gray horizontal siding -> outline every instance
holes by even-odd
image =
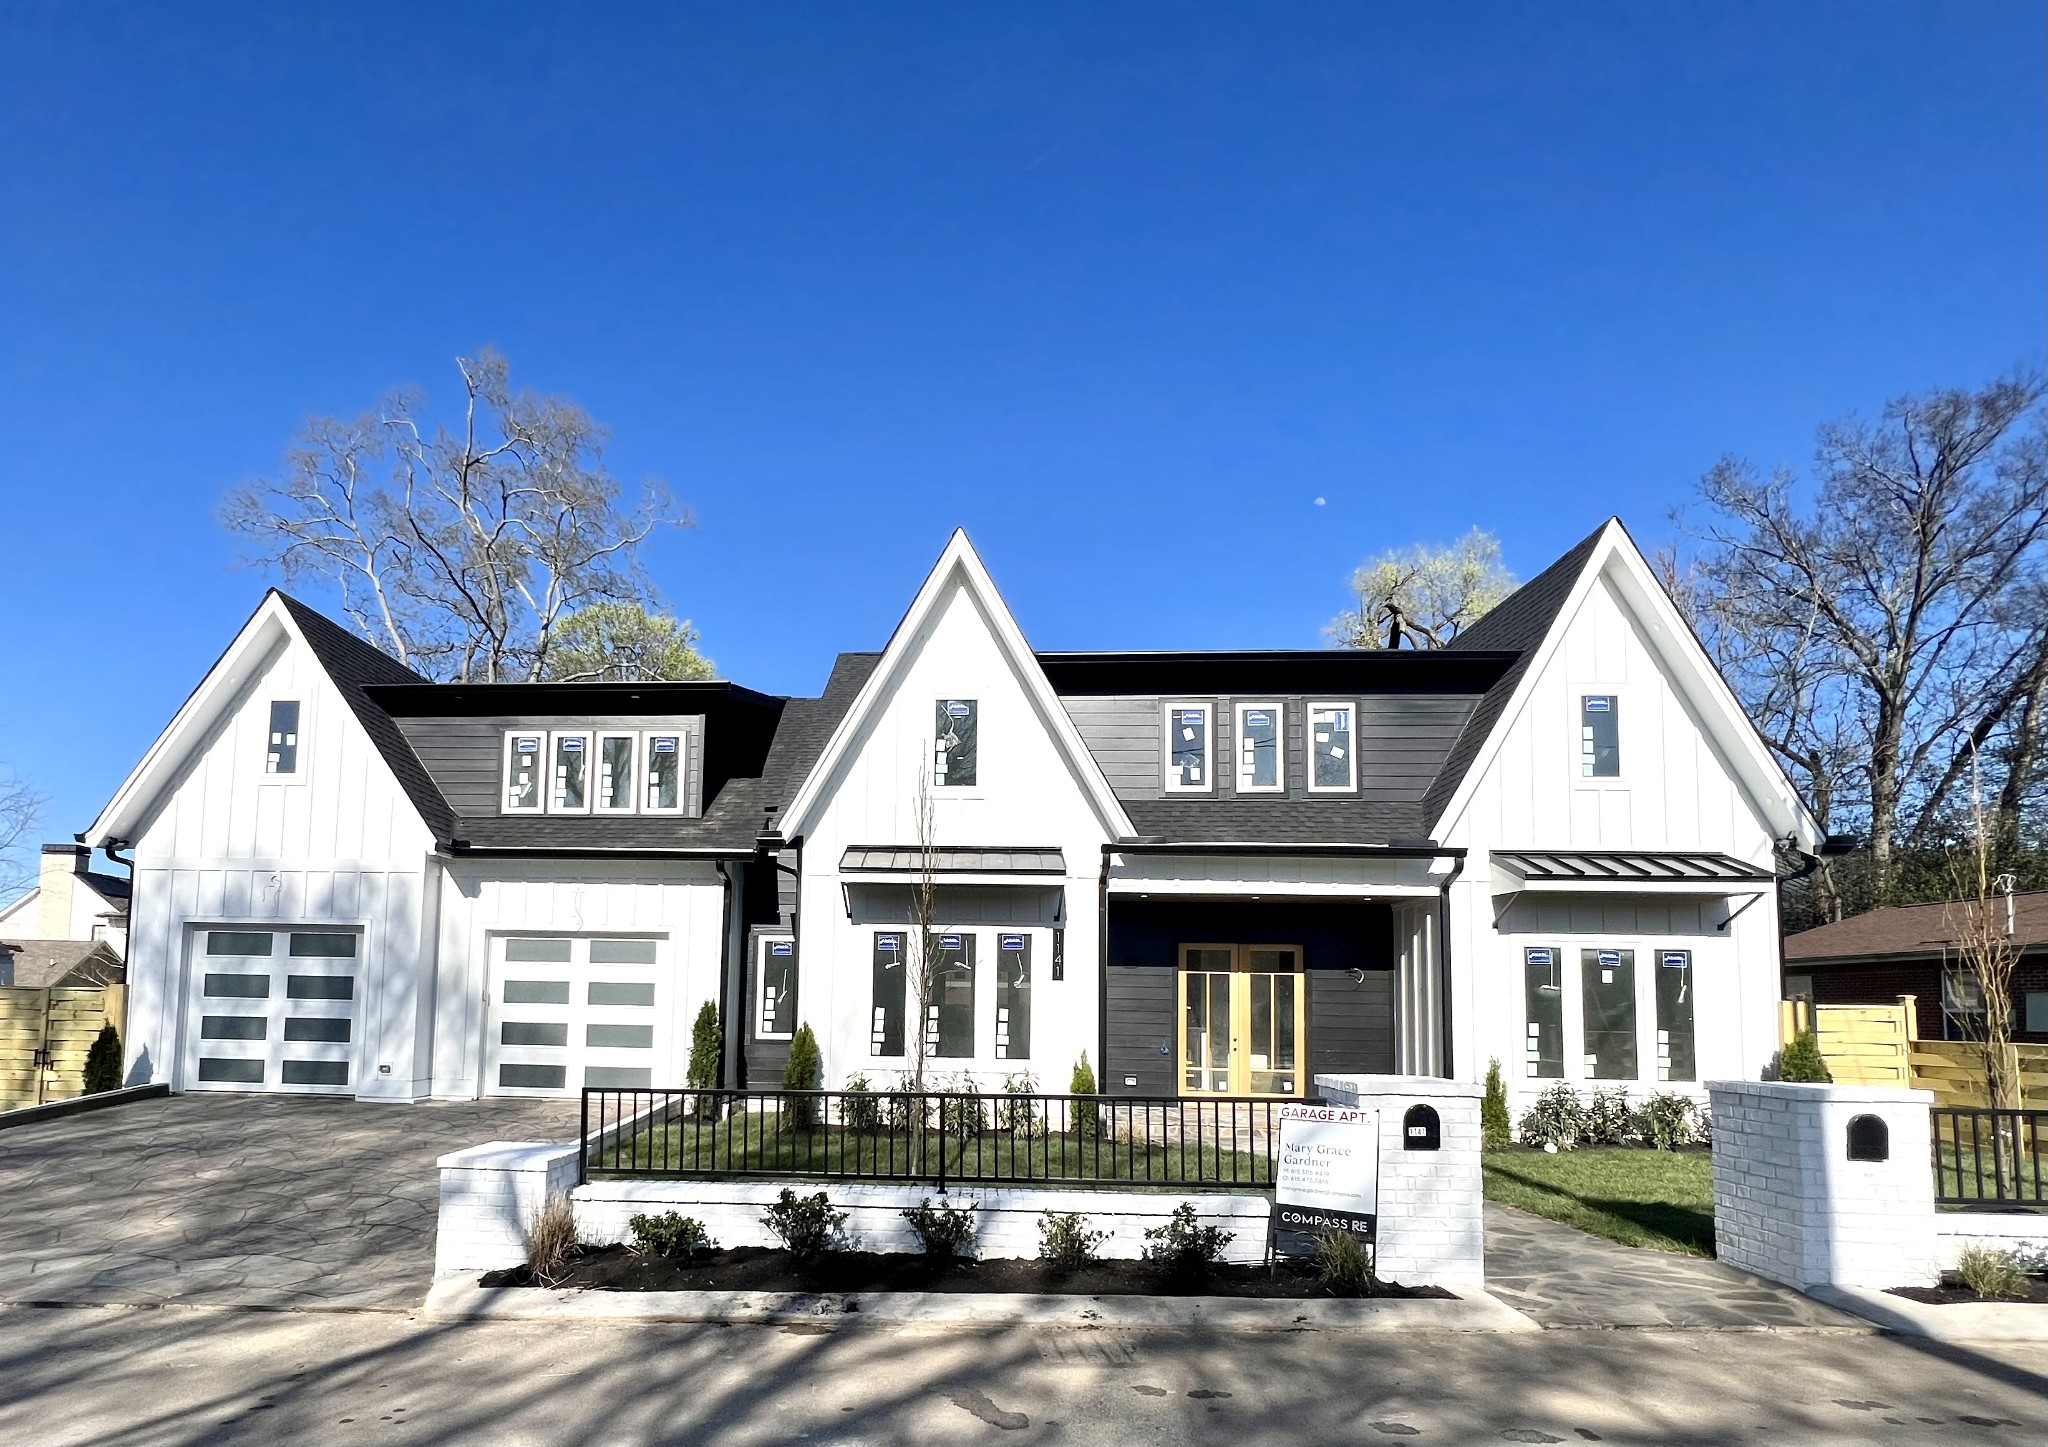
[[[1387,970],[1365,971],[1361,982],[1348,971],[1309,971],[1307,1008],[1311,1075],[1317,1072],[1391,1073],[1395,1070],[1394,971]]]
[[[1062,699],[1077,729],[1117,796],[1129,800],[1233,798],[1235,779],[1235,710],[1239,703],[1279,702],[1285,710],[1285,793],[1243,795],[1248,800],[1275,802],[1307,799],[1306,723],[1309,696],[1216,698],[1182,695],[1088,695]],[[1355,746],[1359,755],[1359,799],[1380,803],[1417,803],[1424,797],[1477,702],[1474,694],[1389,694],[1364,696],[1316,695],[1313,701],[1351,702],[1357,708]],[[1165,795],[1162,785],[1164,708],[1174,701],[1209,702],[1214,709],[1217,788],[1210,794]]]
[[[1175,1079],[1176,1058],[1173,1052],[1176,970],[1168,966],[1116,966],[1109,968],[1106,985],[1105,1052],[1097,1088],[1106,1095],[1137,1096],[1174,1096],[1179,1093]],[[1136,1086],[1126,1085],[1126,1076],[1136,1078]]]

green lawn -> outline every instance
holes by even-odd
[[[1596,1147],[1555,1154],[1516,1148],[1484,1156],[1485,1197],[1627,1245],[1701,1256],[1713,1256],[1713,1193],[1710,1155],[1704,1151],[1662,1152],[1645,1149]]]
[[[967,1132],[895,1126],[804,1128],[783,1114],[751,1112],[708,1123],[684,1120],[649,1125],[592,1154],[587,1170],[594,1178],[658,1174],[882,1178],[959,1180],[1088,1180],[1139,1185],[1262,1188],[1271,1184],[1271,1167],[1263,1151],[1239,1151],[1192,1139],[1168,1145],[1135,1146],[1106,1130],[1091,1133],[988,1129]]]

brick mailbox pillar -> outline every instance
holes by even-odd
[[[1825,1285],[1873,1288],[1933,1284],[1937,1279],[1929,1108],[1934,1100],[1930,1091],[1880,1087],[1725,1081],[1708,1083],[1712,1112],[1716,1253],[1727,1264],[1800,1288]]]

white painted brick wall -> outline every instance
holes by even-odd
[[[1380,1145],[1376,1266],[1379,1276],[1406,1284],[1430,1284],[1474,1292],[1484,1288],[1484,1231],[1480,1117],[1482,1085],[1426,1077],[1346,1074],[1316,1076],[1316,1088],[1331,1104],[1378,1110]],[[1441,1148],[1435,1152],[1405,1150],[1401,1125],[1408,1108],[1425,1103],[1437,1111],[1441,1126]]]
[[[526,1227],[551,1194],[569,1191],[575,1183],[578,1146],[573,1143],[527,1143],[498,1141],[440,1156],[440,1197],[436,1241],[435,1276],[461,1271],[483,1271],[519,1265],[526,1260]]]
[[[701,1221],[722,1247],[779,1245],[760,1219],[785,1186],[804,1196],[823,1189],[834,1207],[848,1212],[846,1230],[852,1249],[880,1252],[912,1252],[922,1249],[902,1212],[924,1200],[976,1208],[976,1250],[989,1258],[1035,1258],[1040,1244],[1038,1225],[1042,1211],[1081,1213],[1092,1228],[1112,1233],[1096,1250],[1108,1259],[1136,1259],[1143,1253],[1145,1230],[1159,1225],[1184,1202],[1193,1202],[1202,1221],[1235,1233],[1223,1259],[1248,1264],[1264,1260],[1270,1200],[1258,1195],[1189,1194],[955,1186],[943,1195],[929,1185],[677,1180],[632,1180],[590,1183],[573,1192],[580,1238],[594,1245],[630,1240],[630,1217],[672,1210]]]
[[[1794,1286],[1828,1284],[1879,1288],[1932,1283],[1939,1269],[1935,1241],[1929,1122],[1930,1092],[1872,1087],[1735,1081],[1709,1083],[1713,1124],[1716,1249],[1721,1261]],[[1889,1159],[1881,1163],[1849,1161],[1847,1150],[1848,1123],[1862,1114],[1884,1119],[1889,1130]]]
[[[1935,1252],[1940,1268],[1953,1270],[1963,1250],[1973,1246],[2010,1252],[2033,1271],[2048,1270],[2048,1217],[2038,1213],[2012,1212],[1937,1212],[1934,1218]]]

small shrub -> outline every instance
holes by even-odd
[[[637,1214],[630,1218],[629,1225],[633,1237],[632,1248],[636,1253],[678,1258],[685,1258],[716,1249],[716,1243],[701,1222],[673,1211],[657,1216]]]
[[[1605,1146],[1624,1146],[1632,1143],[1635,1131],[1635,1120],[1624,1089],[1595,1090],[1585,1108],[1584,1144]]]
[[[840,1104],[842,1125],[849,1130],[872,1132],[878,1129],[882,1121],[883,1103],[874,1093],[871,1083],[865,1075],[856,1073],[847,1080]]]
[[[564,1278],[578,1242],[572,1202],[566,1193],[557,1192],[547,1198],[528,1224],[527,1235],[528,1264],[535,1282],[543,1286],[553,1286]]]
[[[1099,1106],[1092,1099],[1076,1101],[1072,1107],[1072,1125],[1076,1135],[1084,1139],[1094,1138],[1099,1132]],[[1094,1097],[1097,1092],[1096,1078],[1088,1059],[1087,1053],[1083,1051],[1072,1071],[1069,1088],[1070,1095],[1078,1097]]]
[[[1320,1284],[1334,1296],[1355,1297],[1366,1294],[1375,1281],[1372,1249],[1362,1237],[1352,1232],[1326,1229],[1316,1235],[1314,1257]]]
[[[1159,1268],[1170,1278],[1184,1280],[1201,1278],[1221,1256],[1234,1234],[1213,1226],[1200,1225],[1193,1203],[1182,1203],[1162,1225],[1145,1231],[1144,1259]]]
[[[1778,1058],[1777,1078],[1781,1081],[1799,1083],[1831,1083],[1832,1077],[1818,1046],[1817,1034],[1811,1029],[1797,1033],[1792,1042],[1784,1047]]]
[[[1956,1270],[1957,1277],[1982,1300],[2023,1299],[2028,1293],[2030,1284],[2025,1270],[2010,1252],[1971,1245],[1961,1253]]]
[[[963,1072],[939,1088],[948,1093],[940,1101],[940,1129],[944,1136],[963,1140],[980,1136],[989,1129],[988,1107],[972,1076]]]
[[[112,1023],[104,1025],[89,1049],[83,1068],[83,1092],[90,1095],[120,1088],[122,1072],[122,1049],[118,1031]]]
[[[883,1103],[884,1121],[890,1131],[900,1133],[921,1128],[926,1122],[919,1117],[928,1110],[928,1105],[921,1108],[920,1098],[904,1089],[889,1092]]]
[[[996,1104],[999,1129],[1028,1137],[1045,1134],[1045,1123],[1035,1097],[1038,1092],[1036,1079],[1028,1072],[1019,1072],[1006,1076],[1003,1085],[1003,1096]]]
[[[764,1211],[761,1221],[798,1261],[807,1261],[839,1248],[842,1243],[846,1213],[830,1206],[826,1192],[800,1197],[791,1189],[786,1187],[781,1190],[777,1201]]]
[[[1705,1139],[1703,1115],[1695,1101],[1684,1095],[1667,1093],[1650,1097],[1636,1113],[1634,1133],[1638,1139],[1660,1151],[1671,1151],[1683,1146],[1699,1144]]]
[[[1568,1151],[1585,1142],[1589,1132],[1588,1112],[1570,1085],[1559,1083],[1545,1090],[1522,1118],[1519,1129],[1520,1140],[1524,1146]]]
[[[813,1032],[807,1023],[799,1026],[791,1042],[782,1085],[786,1091],[811,1091],[817,1089],[822,1070],[821,1057]],[[789,1124],[796,1129],[807,1130],[818,1125],[819,1103],[815,1097],[798,1096],[787,1099],[784,1103],[789,1115]]]
[[[722,1034],[716,1004],[707,1000],[702,1004],[693,1024],[690,1052],[686,1072],[686,1084],[694,1090],[708,1091],[716,1088],[720,1070],[722,1047]],[[696,1097],[693,1102],[693,1113],[700,1119],[707,1119],[716,1112],[716,1098],[707,1095]]]
[[[1042,1240],[1037,1256],[1058,1273],[1069,1273],[1080,1270],[1096,1260],[1095,1249],[1111,1233],[1087,1228],[1078,1213],[1057,1213],[1047,1210],[1042,1212],[1037,1226]]]
[[[1493,1058],[1489,1063],[1481,1109],[1482,1142],[1484,1150],[1489,1152],[1503,1150],[1511,1143],[1512,1127],[1499,1061]]]
[[[928,1197],[915,1207],[904,1210],[902,1214],[918,1237],[926,1256],[948,1260],[971,1254],[975,1233],[976,1206],[956,1208],[942,1200],[935,1208]]]

